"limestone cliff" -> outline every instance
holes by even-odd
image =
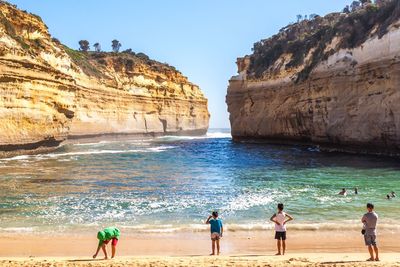
[[[152,60],[142,54],[126,53],[109,53],[81,52],[69,49],[61,44],[57,39],[51,38],[46,26],[39,17],[19,10],[14,6],[0,1],[0,155],[10,154],[10,152],[25,153],[33,150],[38,151],[56,146],[69,137],[78,137],[111,134],[202,134],[207,131],[209,118],[206,99],[200,89],[172,67]]]
[[[279,34],[255,44],[252,55],[238,59],[239,76],[233,76],[228,87],[227,101],[234,140],[257,139],[281,144],[296,143],[316,144],[326,149],[351,152],[400,155],[400,1],[386,1],[379,6],[367,5],[362,9],[349,14],[336,13],[291,25],[281,30]]]

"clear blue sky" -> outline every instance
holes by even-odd
[[[90,0],[9,0],[20,8],[41,16],[49,28],[51,34],[65,44],[73,48],[78,48],[78,41],[85,38],[92,44],[99,42],[104,50],[110,50],[110,41],[115,38],[123,44],[122,49],[132,48],[136,52],[144,52],[154,59],[162,62],[166,62],[176,67],[193,82],[200,86],[209,100],[209,108],[211,115],[210,128],[229,127],[227,108],[225,102],[226,90],[229,78],[236,73],[236,57],[251,53],[253,43],[277,33],[279,29],[296,20],[296,15],[316,13],[320,15],[341,10],[351,0],[289,0],[283,1],[261,0],[116,0],[108,1]]]

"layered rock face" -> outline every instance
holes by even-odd
[[[145,55],[130,53],[85,53],[69,49],[50,36],[46,27],[39,17],[23,12],[4,2],[0,2],[0,155],[5,155],[50,149],[70,137],[81,137],[116,134],[204,134],[208,128],[209,114],[207,108],[207,101],[200,89],[172,67],[149,59]]]
[[[281,30],[278,35],[255,44],[253,55],[238,59],[239,75],[231,78],[228,90],[227,101],[234,140],[257,139],[282,144],[297,143],[316,144],[325,149],[349,152],[400,155],[400,1],[388,1],[382,7],[370,6],[351,14],[331,14],[324,18],[317,18],[313,21],[304,21]]]

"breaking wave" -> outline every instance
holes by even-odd
[[[100,150],[75,151],[62,153],[57,152],[45,154],[33,155],[27,155],[17,156],[9,158],[0,159],[0,161],[20,161],[35,160],[39,160],[55,158],[59,158],[73,156],[83,156],[105,154],[121,154],[144,153],[153,153],[162,152],[175,147],[173,146],[158,146],[156,147],[140,148],[136,149],[118,150],[108,150],[104,149]]]
[[[192,140],[211,139],[228,139],[232,138],[231,133],[225,132],[209,132],[205,135],[199,136],[165,136],[157,137],[157,139],[162,140],[171,141],[188,140]]]

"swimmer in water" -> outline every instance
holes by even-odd
[[[338,195],[340,195],[347,196],[347,192],[345,188],[343,188],[341,192],[338,193]]]

